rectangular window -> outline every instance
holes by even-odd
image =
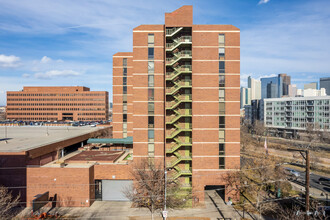
[[[220,143],[219,146],[219,156],[224,156],[225,154],[225,144],[224,143]]]
[[[153,101],[154,99],[154,89],[152,88],[153,89],[148,89],[148,99],[149,101]]]
[[[127,114],[127,105],[123,105],[123,113],[126,114]]]
[[[153,129],[149,129],[148,132],[148,138],[149,142],[153,142],[154,140],[154,130]]]
[[[123,122],[127,122],[127,114],[123,114]]]
[[[127,84],[127,78],[125,77],[123,77],[123,85],[126,86]]]
[[[123,65],[124,67],[127,66],[127,58],[123,58]]]
[[[225,85],[225,76],[224,75],[220,75],[219,78],[219,87],[224,87]]]
[[[219,114],[225,114],[225,103],[224,102],[220,102],[219,105]]]
[[[154,34],[148,34],[148,46],[154,46]]]
[[[221,47],[223,48],[219,48],[219,60],[224,60],[225,54],[225,48]]]
[[[148,105],[148,114],[154,114],[154,102],[149,102]]]
[[[223,89],[219,89],[219,101],[224,101],[225,99],[225,90]]]
[[[225,169],[225,157],[219,157],[219,169]]]
[[[154,143],[149,143],[148,146],[148,156],[150,157],[154,157],[154,149],[155,151],[154,147]]]
[[[154,128],[154,116],[148,116],[148,128]]]
[[[127,94],[123,94],[123,102],[125,102],[126,101],[127,103]]]
[[[127,129],[127,123],[123,123],[123,131],[126,131]]]
[[[225,116],[219,116],[219,128],[225,128]]]
[[[153,47],[149,47],[148,50],[148,59],[154,59],[154,48]]]
[[[127,86],[123,86],[123,94],[127,94]]]
[[[149,75],[148,78],[148,86],[150,87],[154,87],[154,75]]]
[[[123,68],[123,75],[126,76],[127,74],[127,68]]]
[[[219,47],[224,47],[225,45],[225,35],[223,34],[219,34]]]
[[[225,131],[223,130],[219,130],[219,142],[222,143],[225,141]]]
[[[219,61],[219,73],[225,73],[225,62],[223,61]]]
[[[154,61],[148,61],[148,73],[154,73]]]

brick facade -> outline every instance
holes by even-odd
[[[109,119],[109,101],[108,92],[96,91],[90,91],[90,88],[77,86],[75,87],[24,87],[22,91],[15,92],[11,91],[7,91],[7,119],[11,120],[26,121],[66,121],[64,120],[73,121],[102,121]]]
[[[169,172],[169,176],[176,176],[180,170],[192,170],[191,179],[188,175],[178,177],[179,182],[191,187],[192,192],[198,202],[204,200],[204,186],[214,185],[225,186],[226,184],[223,179],[224,174],[240,169],[240,75],[240,30],[232,25],[193,25],[192,6],[184,6],[173,12],[165,14],[165,25],[142,25],[133,29],[133,44],[132,63],[133,67],[132,78],[133,116],[131,120],[133,128],[133,136],[134,162],[150,156],[150,143],[154,144],[154,151],[151,157],[159,161],[166,161],[167,165],[177,158],[185,157]],[[187,115],[185,120],[178,120],[177,126],[191,124],[191,130],[186,128],[187,132],[177,133],[173,140],[167,136],[173,131],[172,125],[164,123],[173,117],[173,111],[164,106],[170,105],[171,97],[164,92],[175,82],[181,82],[191,77],[191,89],[182,88],[177,94],[191,94],[191,116]],[[172,81],[168,81],[168,71],[176,71],[177,64],[182,65],[188,64],[192,66],[191,74],[180,75]],[[186,147],[182,146],[175,150],[175,154],[167,152],[175,142],[175,137],[182,138],[192,138]],[[167,64],[172,55],[182,51],[187,53],[191,49],[191,58],[187,57],[182,60],[178,59],[172,67]],[[150,72],[148,66],[150,62],[154,63],[153,75],[155,83],[150,87]],[[224,97],[222,101],[224,112],[220,112],[219,101],[220,90],[224,90]],[[181,41],[182,36],[186,45],[180,45],[172,51],[167,47]],[[184,107],[175,107],[175,111],[186,111],[189,104]],[[152,115],[148,110],[151,101],[154,105],[154,111]],[[220,144],[224,144],[224,156],[219,153]],[[154,137],[151,143],[148,135],[151,129]],[[226,189],[226,198],[233,196],[229,189]],[[153,100],[150,101],[149,92],[153,88]],[[224,62],[223,71],[219,70],[220,66],[220,61]],[[224,126],[220,127],[220,117],[224,119]],[[150,127],[150,116],[154,117],[152,127]],[[114,126],[114,134],[122,131]],[[220,76],[224,81],[224,86],[219,84]],[[149,42],[150,34],[154,37],[154,42]],[[114,123],[119,123],[121,118],[117,117],[119,121],[114,117]],[[224,133],[224,138],[220,141],[220,132]],[[151,49],[154,53],[152,57],[148,56]],[[220,167],[220,157],[225,163]],[[114,82],[114,89],[121,85]],[[224,43],[220,44],[220,37],[224,38]],[[224,54],[220,58],[220,47]],[[114,72],[118,65],[114,64]],[[114,100],[114,106],[119,103]],[[192,157],[189,162],[189,153]],[[188,45],[191,38],[191,46]],[[119,109],[118,115],[122,114]]]

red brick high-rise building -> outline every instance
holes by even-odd
[[[118,53],[113,56],[113,118],[114,138],[124,138],[133,136],[133,157],[135,162],[145,158],[151,158],[155,161],[165,162],[168,172],[168,177],[177,180],[184,190],[191,190],[197,201],[204,201],[204,189],[213,187],[219,189],[225,188],[224,174],[240,169],[240,30],[232,25],[193,25],[193,14],[192,6],[184,6],[171,13],[165,13],[165,25],[142,25],[133,29],[133,53]],[[228,197],[227,190],[222,190],[224,197]]]

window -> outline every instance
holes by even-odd
[[[123,58],[123,66],[127,66],[127,58]]]
[[[154,157],[154,143],[149,143],[148,146],[148,156],[150,157]]]
[[[154,128],[154,116],[148,116],[148,127],[150,128]]]
[[[148,114],[154,114],[154,103],[153,102],[149,102],[148,105]]]
[[[219,73],[225,73],[225,62],[223,61],[219,61]]]
[[[123,68],[123,75],[126,76],[127,74],[127,68]]]
[[[154,85],[154,76],[153,75],[149,75],[148,78],[148,85],[149,87],[153,87]]]
[[[153,101],[154,99],[154,89],[152,88],[153,89],[148,89],[148,99],[149,101]]]
[[[154,73],[154,62],[152,61],[148,61],[148,73]]]
[[[219,114],[225,114],[225,103],[224,102],[220,102],[219,105]]]
[[[225,45],[225,35],[223,34],[219,34],[219,47],[224,47]]]
[[[127,84],[127,78],[125,77],[123,77],[123,85],[126,86]]]
[[[123,122],[127,122],[127,114],[123,114]]]
[[[154,130],[153,129],[149,129],[148,132],[148,138],[149,142],[153,142],[154,140]]]
[[[223,130],[219,130],[219,142],[223,143],[225,140],[225,131]]]
[[[219,87],[224,87],[225,85],[225,76],[224,75],[220,75],[219,78]]]
[[[224,101],[225,99],[225,90],[223,89],[219,89],[219,101]]]
[[[127,123],[123,123],[123,131],[126,131],[127,129]]]
[[[225,157],[219,157],[219,169],[225,169]]]
[[[219,48],[219,58],[220,60],[224,60],[225,54],[225,48]]]
[[[221,156],[225,155],[225,144],[224,143],[220,143],[219,146],[219,156]]]
[[[148,44],[149,48],[151,45],[153,48],[154,44],[154,34],[148,34]]]
[[[154,59],[154,48],[153,47],[149,47],[148,50],[148,59]]]
[[[123,86],[123,94],[127,94],[127,86]]]
[[[219,128],[225,128],[225,116],[219,116]]]

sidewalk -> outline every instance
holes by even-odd
[[[151,219],[150,211],[145,208],[131,208],[131,202],[102,201],[95,201],[91,207],[62,207],[54,209],[49,214],[59,213],[62,216],[72,219],[95,219],[138,220]],[[213,190],[205,192],[205,206],[201,207],[190,208],[173,210],[174,209],[168,209],[168,220],[206,220],[217,220],[221,219],[240,220],[241,218],[237,211],[231,206],[226,205],[219,195]],[[31,213],[31,208],[25,208],[18,216],[20,220],[22,217],[27,216]],[[154,214],[155,219],[159,220],[162,219],[159,211]],[[51,208],[47,207],[43,207],[41,212],[46,212]]]

